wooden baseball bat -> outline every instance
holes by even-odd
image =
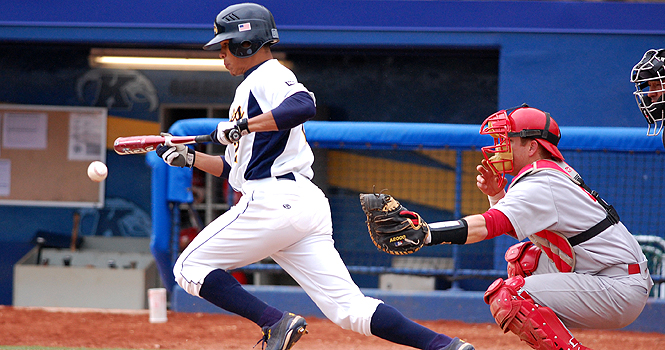
[[[119,137],[114,142],[114,148],[115,152],[121,155],[134,154],[143,154],[154,150],[161,144],[165,143],[168,136],[146,135],[142,136]],[[170,142],[173,144],[190,144],[211,142],[212,140],[211,135],[200,135],[196,136],[170,136]]]

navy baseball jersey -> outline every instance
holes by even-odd
[[[304,128],[301,124],[290,129],[271,132],[251,133],[242,138],[236,143],[228,145],[225,154],[225,159],[231,166],[229,177],[229,183],[236,190],[243,191],[243,185],[248,181],[283,175],[290,173],[296,173],[310,179],[314,176],[311,167],[315,158],[305,138]],[[278,106],[288,97],[298,92],[308,92],[314,99],[314,95],[298,82],[294,74],[275,59],[265,62],[249,73],[246,78],[237,88],[235,97],[229,112],[229,120],[234,121],[246,117],[250,119],[255,116],[274,109]]]

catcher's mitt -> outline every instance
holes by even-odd
[[[367,224],[370,236],[376,247],[380,250],[393,255],[402,255],[411,254],[421,249],[424,244],[425,239],[429,233],[429,226],[421,218],[419,214],[408,210],[390,195],[382,194],[360,194],[360,200],[362,208],[367,217]]]

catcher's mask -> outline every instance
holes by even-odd
[[[550,153],[556,160],[565,160],[556,146],[561,136],[558,125],[550,114],[523,104],[522,106],[511,110],[501,110],[488,117],[483,123],[480,130],[480,135],[491,135],[494,139],[494,145],[481,148],[484,156],[493,172],[498,175],[510,174],[513,170],[513,149],[510,141],[510,137],[518,137],[534,139]]]
[[[651,49],[646,52],[643,57],[633,68],[631,72],[631,81],[635,84],[636,90],[634,94],[637,103],[648,124],[647,136],[653,136],[658,135],[662,130],[665,117],[665,49]]]

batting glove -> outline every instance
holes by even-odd
[[[236,142],[238,142],[241,137],[249,134],[248,121],[247,117],[234,122],[220,122],[215,130],[211,135],[214,143],[215,142],[223,145],[227,145]]]
[[[172,134],[162,133],[161,135],[166,137],[165,144],[161,145],[156,148],[156,152],[168,165],[176,167],[186,167],[190,168],[193,166],[195,159],[195,151],[189,147],[181,144],[171,144],[169,138]]]

